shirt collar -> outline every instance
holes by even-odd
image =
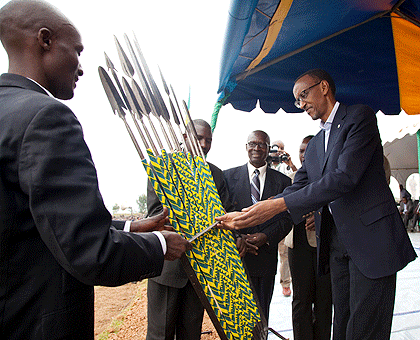
[[[31,80],[33,82],[43,89],[47,94],[49,96],[54,98],[54,97],[51,93],[50,91],[49,91],[44,87],[36,81],[32,79],[27,77],[27,79]]]
[[[258,169],[260,173],[260,176],[262,176],[266,173],[267,167],[267,163],[261,167],[259,168],[254,167],[250,162],[247,163],[248,167],[248,171],[250,175],[251,174],[253,173],[255,169]]]
[[[335,116],[338,109],[340,103],[337,100],[326,122],[320,121],[320,128],[325,130],[329,130],[330,129]]]

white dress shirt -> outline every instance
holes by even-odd
[[[329,137],[333,120],[334,120],[334,118],[339,106],[339,102],[337,100],[326,122],[320,121],[320,128],[324,130],[325,130],[325,140],[324,138],[325,145],[325,149],[324,151],[326,152],[328,144]]]

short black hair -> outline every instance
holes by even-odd
[[[305,144],[309,143],[309,141],[315,136],[313,135],[309,135],[305,137],[304,137],[302,141],[302,143],[306,143]]]
[[[202,119],[195,119],[191,122],[193,122],[194,126],[200,126],[205,127],[211,130],[211,127],[208,122]]]
[[[300,79],[305,76],[307,75],[319,81],[326,80],[328,83],[330,87],[332,93],[335,97],[336,91],[336,86],[334,81],[330,74],[324,70],[320,69],[314,69],[307,71],[298,77],[295,81],[295,83]]]
[[[266,137],[265,138],[265,139],[268,144],[270,144],[270,138],[268,134],[264,131],[260,130],[255,130],[251,132],[248,136],[248,141],[250,137],[250,136],[254,134],[260,134]]]

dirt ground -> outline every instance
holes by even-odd
[[[95,287],[95,340],[145,340],[147,329],[147,281],[145,280],[137,283],[131,283],[118,287],[105,287],[99,286]],[[201,339],[206,340],[221,340],[214,328],[206,312],[205,314],[202,329],[202,331],[208,333],[202,335]]]

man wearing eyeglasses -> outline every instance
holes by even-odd
[[[320,274],[331,272],[334,311],[333,340],[380,339],[389,339],[390,335],[396,287],[396,273],[416,257],[386,180],[383,164],[383,152],[375,112],[366,105],[346,106],[335,100],[336,87],[333,80],[327,72],[318,69],[306,72],[295,81],[293,92],[296,99],[295,105],[305,111],[314,120],[320,119],[321,130],[308,145],[303,164],[296,174],[293,185],[272,200],[261,202],[248,208],[242,213],[228,214],[220,218],[226,227],[235,229],[257,225],[287,210],[297,225],[309,213],[314,212],[316,226],[318,269]]]
[[[291,229],[291,220],[287,216],[271,224],[266,224],[240,230],[236,235],[237,239],[237,246],[248,273],[248,277],[256,293],[261,311],[268,321],[269,309],[274,287],[277,269],[278,253],[277,249],[279,241],[283,239]],[[248,137],[246,147],[249,159],[248,163],[241,166],[225,170],[224,173],[230,196],[235,210],[239,211],[259,201],[268,199],[280,193],[291,184],[291,178],[267,166],[266,160],[269,152],[270,144],[270,137],[264,131],[254,131]]]

